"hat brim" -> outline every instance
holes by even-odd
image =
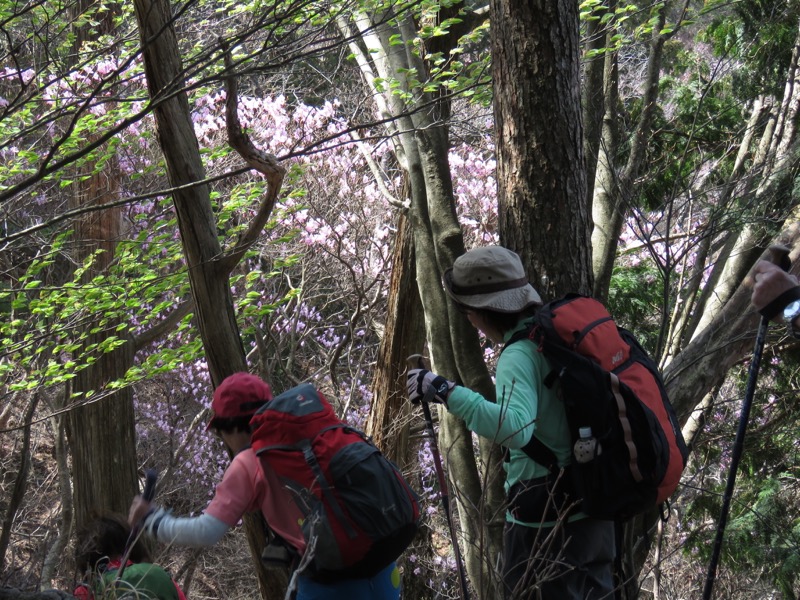
[[[516,313],[532,306],[538,306],[542,304],[542,299],[530,283],[520,287],[490,293],[469,295],[465,294],[457,294],[452,291],[453,281],[452,283],[453,268],[446,270],[443,276],[443,282],[446,293],[456,302],[470,308],[489,310],[502,313]]]

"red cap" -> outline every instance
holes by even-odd
[[[207,430],[214,426],[218,419],[228,419],[240,417],[251,416],[268,401],[272,400],[272,393],[269,385],[257,376],[244,372],[238,372],[226,378],[214,392],[213,399],[211,406],[212,416],[206,428]]]

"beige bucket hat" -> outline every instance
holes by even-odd
[[[453,267],[444,272],[443,281],[446,292],[458,303],[472,308],[491,310],[503,313],[515,313],[534,305],[542,305],[541,296],[529,283],[520,258],[516,253],[500,246],[488,246],[471,250],[456,259]]]

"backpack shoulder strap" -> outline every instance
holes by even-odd
[[[539,439],[534,434],[528,443],[521,449],[526,455],[537,463],[545,467],[551,472],[557,472],[559,469],[557,457],[553,451]]]
[[[533,326],[527,327],[519,331],[515,332],[503,346],[500,352],[501,353],[512,344],[519,341],[523,339],[529,339],[533,328]]]
[[[526,455],[537,463],[546,467],[549,471],[553,472],[559,469],[557,457],[552,450],[534,435],[533,435],[528,443],[521,449]],[[532,325],[513,334],[502,348],[501,353],[512,344],[523,339],[532,339],[531,336],[535,324],[535,320]],[[545,378],[544,383],[547,387],[551,387],[555,378],[555,371],[551,371]],[[507,448],[504,456],[506,461],[510,460]]]

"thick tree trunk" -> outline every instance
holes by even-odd
[[[75,526],[80,529],[97,513],[110,510],[125,514],[131,498],[138,488],[136,471],[135,426],[132,393],[129,387],[112,392],[96,401],[86,396],[88,392],[103,393],[108,383],[122,378],[133,363],[133,349],[129,338],[124,345],[110,352],[99,355],[96,362],[79,371],[71,386],[75,407],[68,412],[65,425],[72,461]],[[77,222],[75,234],[80,245],[76,257],[79,263],[97,250],[101,251],[82,279],[87,285],[94,276],[104,273],[114,259],[117,242],[122,235],[121,208],[90,211]],[[81,167],[76,192],[71,202],[71,208],[106,205],[119,199],[120,173],[116,156],[111,156],[100,171],[91,162]],[[75,27],[74,48],[75,58],[85,42],[114,31],[119,6],[113,2],[103,5],[95,0],[81,0],[72,7],[75,23],[94,22],[93,27],[85,24]],[[102,325],[101,331],[88,335],[83,347],[101,344],[116,333],[117,320]],[[98,324],[92,321],[86,328],[91,329]]]
[[[159,143],[164,153],[170,184],[177,189],[173,195],[201,335],[212,381],[215,386],[233,372],[248,370],[234,312],[228,277],[229,270],[218,265],[222,252],[217,236],[216,223],[212,210],[208,185],[199,182],[206,178],[191,118],[187,95],[182,89],[184,74],[168,0],[135,0],[134,5],[140,30],[147,81],[156,119]],[[247,537],[263,597],[269,599],[283,598],[287,580],[285,573],[265,570],[260,560],[260,555],[265,543],[263,528],[259,518],[247,517],[245,521]]]
[[[133,362],[133,348],[129,338],[124,344],[110,352],[92,352],[96,361],[77,373],[72,385],[74,407],[67,413],[66,428],[72,460],[73,487],[76,528],[82,528],[95,514],[109,510],[126,514],[131,499],[138,489],[132,392],[128,387],[112,392],[104,391],[109,382],[122,379]],[[104,273],[114,258],[116,245],[121,236],[120,208],[91,211],[76,224],[76,237],[83,245],[77,250],[78,263],[99,249],[92,266],[83,276],[83,285],[89,285],[94,276]],[[73,202],[74,207],[101,206],[117,200],[119,195],[119,173],[116,160],[112,157],[101,171],[92,174],[92,164],[82,167],[89,176],[82,182]],[[83,347],[99,346],[115,333],[116,320],[103,325],[100,331],[88,335]],[[95,398],[86,395],[91,392],[95,394]]]
[[[71,409],[67,417],[67,431],[72,461],[73,487],[76,530],[86,524],[94,514],[109,510],[126,514],[133,496],[138,490],[133,402],[130,388],[125,388]],[[132,345],[129,341],[112,352],[101,355],[96,362],[78,374],[73,387],[74,392],[100,391],[109,383],[122,378],[133,363]],[[87,343],[101,342],[105,336],[88,336]],[[84,403],[83,397],[79,397],[79,402]]]
[[[571,291],[592,293],[592,277],[590,243],[591,215],[587,195],[581,114],[579,66],[580,54],[578,3],[568,0],[492,0],[492,73],[494,84],[494,110],[497,156],[498,205],[501,243],[521,254],[534,286],[547,298]]]

